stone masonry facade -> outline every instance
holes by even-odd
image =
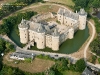
[[[59,47],[62,43],[68,39],[73,39],[74,35],[74,34],[78,29],[83,30],[84,30],[86,26],[87,14],[84,9],[80,9],[80,11],[75,13],[66,9],[60,8],[59,9],[56,16],[57,20],[61,23],[59,24],[56,22],[53,21],[47,22],[42,21],[49,18],[54,18],[55,16],[54,17],[52,13],[48,13],[43,15],[38,14],[38,15],[32,17],[31,20],[28,20],[22,19],[21,23],[18,25],[20,36],[20,42],[24,44],[26,44],[30,42],[31,42],[31,46],[34,46],[35,43],[38,49],[45,49],[43,48],[48,47],[55,51],[58,51],[59,49]]]

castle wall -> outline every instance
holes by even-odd
[[[52,48],[52,36],[50,35],[46,35],[46,47]]]
[[[68,26],[72,26],[76,23],[78,23],[78,20],[75,20],[68,17],[64,16],[64,20],[63,18],[64,22],[64,24]]]
[[[58,51],[59,49],[59,36],[52,36],[52,50],[54,51]]]
[[[63,15],[57,14],[58,21],[62,24],[63,24],[64,20],[62,19],[64,18]]]
[[[42,15],[40,14],[32,17],[31,20],[31,21],[38,22],[42,20],[48,19],[49,18],[53,18],[53,16],[51,12],[47,13]]]
[[[23,29],[19,28],[20,38],[20,42],[24,44],[28,43],[28,29],[26,28]]]
[[[79,28],[80,30],[84,30],[86,27],[86,23],[87,15],[79,15]]]
[[[75,29],[71,28],[70,27],[68,37],[69,39],[73,39],[74,35],[74,30]]]
[[[65,37],[67,37],[63,34],[60,34],[59,40],[60,42],[59,41],[60,46],[65,40]]]
[[[29,30],[29,41],[33,41],[35,38],[35,32],[31,30]]]
[[[67,31],[61,34],[60,35],[59,40],[60,38],[60,44],[61,44],[67,40],[68,38],[68,33],[70,32]]]
[[[79,22],[75,24],[74,23],[73,29],[74,27],[74,34],[79,28]]]
[[[39,49],[44,49],[45,47],[45,33],[37,33],[37,35],[35,36],[38,36],[34,38],[38,39],[36,41],[38,50]]]

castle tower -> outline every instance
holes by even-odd
[[[74,35],[74,29],[72,28],[69,29],[68,37],[69,39],[73,39]]]
[[[53,34],[52,37],[52,50],[57,51],[59,50],[59,35],[57,29],[55,29]]]
[[[40,49],[44,49],[45,47],[45,32],[41,24],[40,24],[37,30],[37,39],[36,44],[37,42],[37,48]]]
[[[80,9],[79,14],[79,28],[80,30],[84,30],[86,26],[87,14],[84,9]]]
[[[28,25],[26,24],[26,20],[24,20],[22,19],[21,23],[18,25],[20,37],[20,41],[23,45],[24,44],[28,43]]]

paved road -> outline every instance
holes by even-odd
[[[41,51],[34,50],[30,50],[26,49],[28,50],[24,49],[20,48],[21,47],[16,47],[16,52],[23,52],[28,53],[32,53],[36,55],[41,55],[39,54],[48,55],[53,58],[57,59],[62,57],[67,58],[71,61],[71,63],[75,64],[77,60],[80,60],[76,58],[66,54],[56,53],[49,52],[45,52],[41,50]]]

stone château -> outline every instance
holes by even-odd
[[[78,29],[83,30],[84,30],[86,26],[87,14],[84,9],[80,9],[80,11],[75,13],[66,9],[60,8],[59,9],[56,15],[55,16],[52,14],[51,13],[43,15],[37,15],[32,17],[31,20],[28,20],[22,19],[21,23],[18,25],[20,36],[20,42],[24,44],[26,44],[30,42],[33,43],[30,45],[34,46],[35,42],[37,47],[39,49],[45,49],[43,48],[48,47],[55,51],[59,50],[59,46],[65,41],[68,39],[73,39],[74,35],[74,34]],[[56,22],[52,21],[48,22],[44,22],[44,23],[41,21],[49,18],[55,18],[56,16],[57,20],[61,23],[60,24]]]

